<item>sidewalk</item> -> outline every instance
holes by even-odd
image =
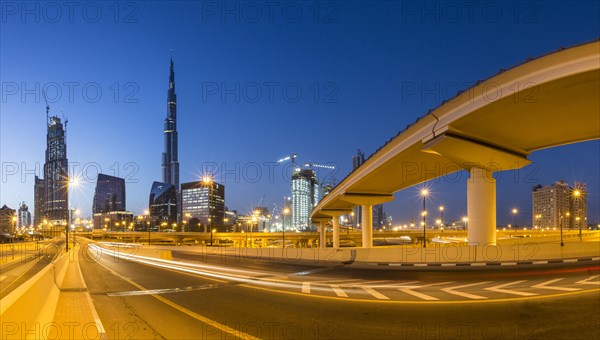
[[[94,307],[81,273],[78,256],[79,250],[79,244],[70,255],[67,270],[63,281],[60,285],[60,294],[53,321],[55,326],[48,335],[48,338],[59,339],[106,339],[106,335],[102,324]]]

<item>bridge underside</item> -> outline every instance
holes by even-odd
[[[387,201],[390,195],[398,191],[435,178],[466,170],[473,176],[473,169],[477,169],[477,175],[491,178],[492,172],[521,168],[529,163],[528,157],[531,152],[542,149],[600,138],[600,43],[596,42],[552,54],[517,67],[485,81],[441,106],[417,122],[380,149],[325,197],[313,211],[313,219],[327,217],[326,210],[347,210],[359,205],[366,207]],[[482,216],[495,230],[495,182],[494,187],[487,190],[485,195],[493,194],[493,216]],[[372,197],[370,204],[363,204],[346,196]],[[482,193],[481,188],[469,188],[468,193]]]

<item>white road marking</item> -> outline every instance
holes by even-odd
[[[380,293],[369,287],[360,287],[364,290],[376,298],[382,300],[388,300],[390,299],[386,296]]]
[[[302,287],[302,293],[305,293],[310,294],[311,290],[310,289],[310,282],[303,282]]]
[[[418,292],[414,291],[413,289],[423,288],[425,287],[450,283],[451,282],[438,282],[440,283],[436,283],[418,286],[409,286],[401,288],[398,289],[398,290],[413,296],[426,300],[430,301],[439,300],[438,298]]]
[[[551,280],[538,284],[532,286],[533,288],[548,289],[554,290],[569,291],[573,291],[582,290],[579,288],[569,288],[565,287],[547,286],[553,283],[564,279],[562,278],[559,278]]]
[[[600,276],[600,275],[594,275],[596,276],[592,276],[587,279],[582,280],[575,282],[578,284],[582,284],[599,285],[600,283],[600,281],[596,281],[590,282],[591,281]]]
[[[348,297],[348,296],[339,286],[335,285],[330,285],[331,289],[335,292],[338,297]]]
[[[503,293],[522,296],[532,296],[537,295],[539,294],[533,293],[516,291],[512,290],[504,289],[504,287],[506,287],[517,284],[522,283],[528,281],[526,280],[522,280],[520,281],[510,282],[508,283],[499,285],[492,287],[485,288],[485,290],[493,291]]]
[[[440,289],[443,291],[447,293],[456,295],[464,297],[471,299],[487,299],[487,297],[482,296],[463,292],[457,291],[455,290],[458,289],[463,288],[490,283],[492,281],[488,281],[484,282],[481,282],[469,284],[458,286]]]
[[[384,283],[389,282],[393,283],[393,281],[387,280],[376,280],[372,281],[367,281],[359,282],[354,286],[375,286],[375,284],[380,283]]]
[[[392,288],[405,287],[406,285],[413,284],[414,284],[420,281],[409,281],[407,282],[397,282],[388,284],[378,285],[368,285],[369,287],[374,288]]]

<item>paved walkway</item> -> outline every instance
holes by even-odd
[[[106,339],[105,331],[93,305],[80,270],[78,259],[79,246],[77,246],[75,252],[71,253],[65,277],[61,285],[59,298],[53,321],[55,326],[54,328],[49,328],[48,338],[61,339]]]

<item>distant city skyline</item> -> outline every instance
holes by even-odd
[[[34,208],[34,168],[42,178],[46,130],[42,89],[46,90],[54,114],[69,118],[68,158],[84,181],[71,194],[71,205],[90,217],[97,172],[126,179],[128,209],[138,215],[148,208],[148,194],[154,180],[161,179],[161,163],[156,155],[164,148],[160,133],[165,114],[165,76],[171,48],[178,66],[178,108],[183,114],[178,117],[181,182],[198,181],[206,171],[215,170],[215,180],[227,187],[227,207],[248,214],[266,193],[265,205],[282,204],[284,196],[290,196],[290,166],[274,164],[277,159],[297,151],[300,163],[312,161],[335,164],[338,171],[318,170],[318,180],[343,179],[352,169],[351,157],[359,147],[367,157],[408,124],[470,84],[538,55],[599,38],[598,3],[581,2],[562,7],[542,2],[535,23],[504,17],[495,25],[482,25],[475,31],[467,20],[420,23],[415,17],[401,23],[385,13],[401,9],[395,3],[376,3],[368,12],[355,3],[341,3],[336,23],[299,22],[222,23],[217,20],[192,20],[200,9],[196,4],[141,4],[136,23],[114,23],[106,19],[97,24],[83,22],[39,23],[48,28],[44,34],[15,20],[1,23],[0,80],[2,85],[0,149],[2,168],[0,203],[16,210],[22,201]],[[598,223],[600,216],[600,142],[593,141],[539,151],[531,154],[532,165],[519,170],[498,173],[498,224],[512,223],[511,207],[518,207],[521,221],[528,221],[531,214],[531,186],[562,181],[588,183],[588,223]],[[428,206],[445,205],[447,221],[466,215],[466,173],[425,183],[431,190]],[[419,217],[418,187],[396,193],[396,200],[383,207],[398,225]],[[184,36],[200,32],[205,38],[202,45],[193,44]],[[249,43],[249,37],[259,32],[265,39]],[[131,37],[143,38],[133,46]],[[163,22],[179,22],[175,25],[157,25]],[[561,23],[560,32],[549,29]],[[303,93],[299,100],[294,96],[298,89]],[[62,35],[71,39],[54,39]]]

